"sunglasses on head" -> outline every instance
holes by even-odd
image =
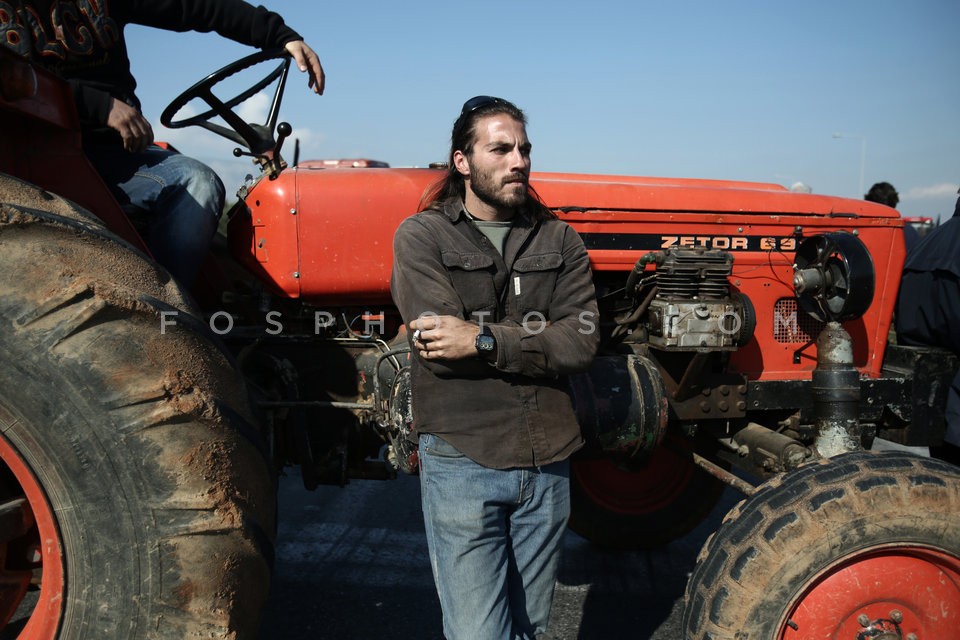
[[[482,95],[484,96],[476,96],[466,101],[463,105],[461,112],[461,117],[483,107],[494,105],[505,105],[509,104],[507,101],[496,97]]]

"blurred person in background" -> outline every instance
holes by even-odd
[[[953,217],[933,230],[908,254],[904,267],[895,317],[898,344],[942,347],[960,356],[960,197],[958,199]],[[960,370],[951,381],[946,407],[946,434],[944,448],[933,451],[936,456],[960,465]]]

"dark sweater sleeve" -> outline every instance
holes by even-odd
[[[113,97],[107,92],[96,88],[78,79],[72,79],[67,81],[71,88],[79,117],[82,123],[101,125],[106,123],[112,105]]]
[[[298,33],[286,25],[282,17],[262,6],[254,6],[241,0],[130,0],[125,6],[115,5],[114,11],[121,15],[124,22],[175,31],[215,32],[222,36],[242,44],[263,49],[278,48],[289,42],[302,39]]]

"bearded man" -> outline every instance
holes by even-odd
[[[466,102],[454,125],[446,177],[431,191],[426,209],[402,222],[395,235],[391,293],[410,332],[413,417],[419,450],[422,503],[428,546],[448,640],[532,639],[546,632],[565,528],[569,515],[569,457],[584,444],[568,392],[566,375],[589,368],[598,346],[596,298],[587,254],[579,235],[541,202],[529,184],[531,146],[526,133],[526,116],[513,104],[497,97],[479,96]]]

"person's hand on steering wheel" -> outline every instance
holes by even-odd
[[[324,90],[325,78],[324,72],[317,54],[302,40],[287,42],[284,47],[291,55],[301,71],[309,73],[308,87],[311,87],[316,94],[322,94]]]

